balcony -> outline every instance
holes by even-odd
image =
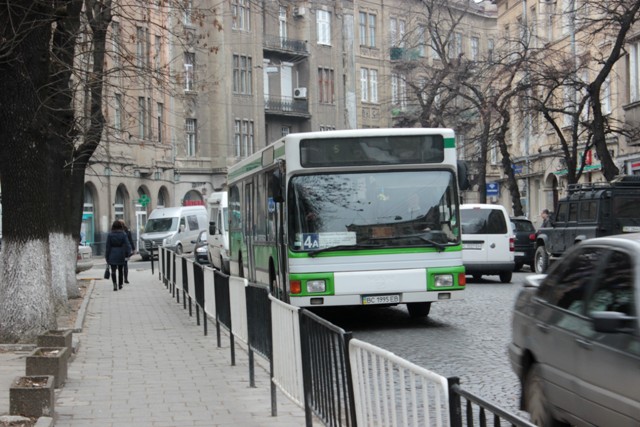
[[[308,101],[305,99],[295,99],[291,97],[273,96],[269,96],[264,99],[265,105],[265,114],[280,115],[294,117],[309,118],[310,116],[308,109]]]
[[[307,43],[306,41],[293,39],[270,35],[264,35],[263,42],[263,46],[264,50],[272,51],[295,56],[308,56]]]

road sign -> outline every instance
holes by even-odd
[[[523,170],[523,165],[512,164],[512,167],[514,174],[522,174]]]
[[[143,206],[144,207],[146,207],[150,201],[150,199],[148,195],[144,194],[138,199],[139,204]]]
[[[498,196],[499,194],[499,183],[497,182],[488,182],[486,185],[486,195],[489,196]]]

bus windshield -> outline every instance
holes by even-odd
[[[442,170],[432,171],[407,171],[304,175],[293,176],[291,180],[288,193],[289,243],[292,249],[298,251],[313,251],[331,248],[341,249],[431,246],[441,250],[446,245],[457,245],[459,241],[456,180],[453,172]]]

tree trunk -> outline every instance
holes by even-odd
[[[48,82],[51,21],[47,2],[21,1],[11,1],[11,8],[6,1],[0,2],[0,30],[3,41],[4,60],[0,64],[0,142],[0,174],[2,178],[3,216],[3,249],[0,256],[0,342],[34,342],[37,335],[47,330],[56,328],[56,320],[52,298],[48,227],[50,220],[48,197],[47,162],[50,153],[46,138],[48,123],[42,104],[45,94],[40,91]]]

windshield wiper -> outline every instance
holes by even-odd
[[[432,240],[427,238],[422,235],[417,235],[416,237],[420,238],[421,240],[434,246],[438,252],[442,252],[445,250],[446,246],[447,245]]]
[[[377,244],[357,244],[353,245],[340,245],[323,248],[310,251],[308,253],[309,257],[314,257],[320,253],[329,251],[338,250],[343,250],[364,249],[375,248],[379,248],[383,245]]]

